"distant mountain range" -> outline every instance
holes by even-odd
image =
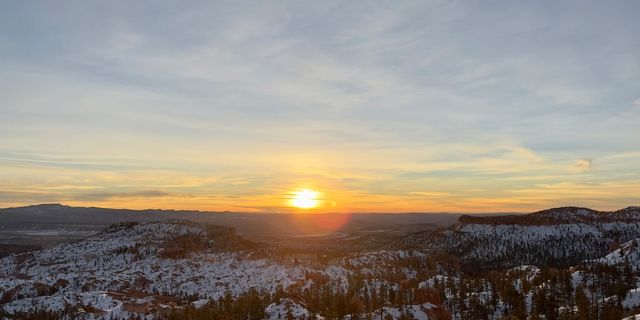
[[[635,206],[631,206],[626,208],[615,211],[599,211],[587,208],[577,207],[565,207],[553,208],[523,215],[509,215],[484,217],[465,215],[461,216],[459,220],[459,224],[504,224],[537,225],[559,224],[576,223],[608,222],[619,221],[635,221],[640,219],[640,207]]]
[[[0,232],[4,229],[44,229],[58,227],[68,229],[72,227],[97,231],[111,224],[126,221],[163,221],[176,219],[189,220],[194,222],[234,227],[239,234],[255,237],[270,236],[323,234],[336,231],[350,232],[360,230],[388,229],[395,226],[417,231],[449,226],[457,221],[459,214],[439,213],[403,213],[399,214],[371,213],[343,214],[324,214],[320,213],[306,214],[226,212],[148,209],[148,210],[113,209],[90,207],[72,207],[59,204],[42,204],[30,206],[0,209]],[[344,220],[338,231],[334,226],[327,227],[322,222],[330,221],[339,218]],[[2,237],[0,233],[0,244],[2,243]]]

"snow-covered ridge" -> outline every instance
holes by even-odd
[[[579,263],[585,259],[595,259],[606,255],[612,246],[640,237],[640,211],[632,207],[606,213],[583,208],[566,207],[546,210],[524,216],[486,217],[460,217],[460,224],[446,230],[419,233],[408,236],[401,243],[401,248],[413,248],[418,247],[442,250],[460,258],[463,264],[471,267],[496,268],[511,267],[526,264],[545,266],[567,266]]]
[[[459,255],[462,259],[472,263],[487,263],[494,266],[504,266],[525,264],[546,265],[569,265],[577,263],[583,259],[591,259],[606,255],[611,245],[640,237],[640,222],[613,222],[611,223],[584,223],[545,225],[496,225],[474,224],[464,225],[457,231],[448,233],[444,238],[443,244],[445,249]]]

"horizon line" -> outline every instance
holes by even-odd
[[[15,209],[42,206],[58,206],[72,208],[99,209],[113,210],[144,211],[169,211],[180,212],[203,213],[218,213],[241,214],[306,214],[393,214],[434,214],[465,215],[502,214],[509,215],[507,214],[517,215],[533,213],[545,210],[563,208],[579,208],[592,210],[602,212],[611,212],[628,208],[637,207],[632,205],[626,206],[616,210],[600,210],[587,207],[567,205],[542,209],[534,211],[529,211],[525,212],[519,211],[498,211],[476,212],[463,212],[441,211],[418,211],[396,212],[379,212],[375,211],[367,212],[358,211],[350,212],[323,212],[310,210],[286,212],[271,211],[255,212],[244,211],[216,210],[179,209],[155,208],[137,209],[113,207],[85,206],[74,206],[61,203],[38,203],[36,204],[30,204],[0,208],[0,210]]]

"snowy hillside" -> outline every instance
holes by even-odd
[[[595,260],[596,262],[613,266],[623,266],[628,263],[629,267],[635,270],[640,269],[640,252],[639,243],[640,239],[634,239],[622,244],[619,248],[602,258]]]
[[[585,319],[585,315],[606,314],[601,319],[616,319],[640,313],[640,252],[638,248],[640,221],[636,221],[634,209],[620,210],[603,220],[600,213],[564,209],[538,213],[546,219],[560,219],[562,223],[532,223],[529,218],[515,224],[511,217],[498,223],[492,218],[461,219],[461,223],[446,230],[411,234],[374,250],[347,250],[330,254],[250,242],[236,235],[232,228],[178,221],[120,223],[84,240],[0,259],[0,317],[19,319],[34,315],[56,319],[118,319],[141,318],[162,320],[195,319],[427,319],[431,320],[496,319],[512,316],[524,319],[530,314],[547,319]],[[560,217],[566,213],[575,218],[575,222]]]
[[[265,319],[271,320],[275,320],[291,318],[296,319],[312,319],[323,320],[324,318],[318,315],[312,316],[312,313],[304,305],[300,303],[287,298],[282,298],[279,302],[270,304],[265,311]]]
[[[304,268],[284,266],[265,259],[253,259],[250,253],[239,251],[220,251],[234,248],[238,241],[232,233],[223,228],[212,228],[185,222],[119,224],[103,233],[83,241],[62,245],[45,250],[6,258],[0,261],[0,293],[3,297],[1,308],[10,313],[40,309],[51,310],[61,310],[70,305],[77,310],[78,315],[85,313],[89,310],[96,315],[125,315],[135,312],[146,312],[179,304],[177,297],[194,295],[200,298],[216,299],[228,292],[237,296],[253,287],[274,293],[278,285],[285,287],[304,280]]]
[[[289,259],[278,256],[270,256],[268,252],[237,237],[232,229],[180,221],[169,222],[123,223],[109,227],[103,232],[82,241],[65,244],[39,251],[12,256],[0,260],[0,311],[10,315],[43,311],[63,312],[71,318],[87,319],[100,318],[125,318],[138,314],[158,314],[186,307],[198,309],[212,302],[255,296],[264,297],[297,296],[313,288],[319,292],[331,290],[333,295],[348,295],[352,290],[363,297],[402,289],[398,283],[416,278],[420,270],[428,272],[427,253],[419,251],[381,251],[347,256],[327,264],[310,263],[306,264],[296,263]],[[310,312],[293,300],[282,300],[264,307],[264,318],[275,318],[291,313],[308,319]],[[361,279],[368,277],[366,281],[354,283],[354,277]]]
[[[584,259],[594,259],[606,255],[612,245],[640,237],[640,210],[634,207],[613,212],[605,213],[583,208],[568,207],[547,210],[523,216],[489,217],[461,217],[459,224],[447,230],[412,234],[400,242],[403,247],[423,247],[442,250],[459,257],[466,266],[486,268],[509,267],[525,264],[567,266],[577,263]]]

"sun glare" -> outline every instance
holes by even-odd
[[[318,206],[319,200],[318,201],[319,192],[309,189],[301,189],[301,190],[293,192],[293,196],[290,202],[291,206],[302,209],[308,209],[313,208]]]

